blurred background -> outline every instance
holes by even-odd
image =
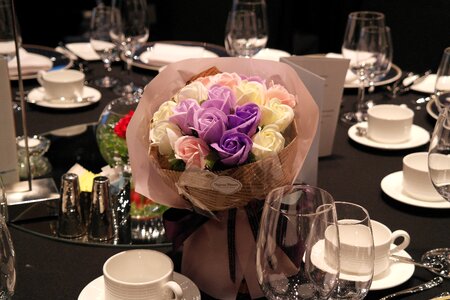
[[[354,0],[336,1],[314,0],[266,0],[268,13],[270,33],[268,47],[284,50],[297,55],[316,53],[340,52],[348,12],[360,10],[373,10],[383,12],[386,16],[387,25],[391,27],[394,49],[394,62],[404,70],[422,71],[431,67],[436,72],[444,47],[450,46],[450,0]],[[225,25],[227,14],[232,4],[232,0],[148,0],[151,23],[149,41],[172,40],[186,40],[206,42],[223,45]],[[52,46],[57,46],[59,42],[87,41],[91,9],[100,1],[88,0],[71,1],[49,0],[32,1],[26,0],[16,0],[15,4],[24,43]]]

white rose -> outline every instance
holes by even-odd
[[[195,99],[196,101],[200,103],[208,98],[208,91],[206,87],[200,82],[199,81],[195,81],[185,86],[174,96],[174,100],[178,103],[183,100],[188,99]]]
[[[264,105],[266,88],[265,85],[255,81],[247,81],[243,80],[236,88],[236,96],[238,105],[242,105],[251,102],[260,105]]]
[[[279,131],[278,125],[267,125],[260,131],[254,135],[252,139],[253,141],[252,153],[254,154],[257,160],[262,159],[271,155],[279,153],[284,147],[285,142],[285,138],[283,136]]]
[[[273,98],[266,105],[262,107],[262,112],[261,125],[269,125],[273,124],[278,126],[281,132],[285,130],[294,119],[294,112],[292,108],[286,104],[282,104],[279,99]]]
[[[158,109],[159,110],[155,112],[153,116],[153,123],[155,124],[162,121],[166,121],[168,120],[170,116],[174,114],[173,110],[176,106],[177,104],[173,101],[171,100],[163,102]]]
[[[173,151],[175,142],[178,138],[182,136],[180,128],[176,125],[168,121],[162,121],[153,124],[153,128],[150,131],[150,139],[152,143],[158,146],[159,153],[162,155],[170,155]]]

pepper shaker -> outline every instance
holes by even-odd
[[[92,199],[89,216],[88,229],[88,239],[94,241],[106,241],[116,237],[116,228],[114,212],[111,203],[109,179],[105,176],[98,176],[94,178],[92,195]]]

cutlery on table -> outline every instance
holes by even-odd
[[[63,97],[47,99],[37,100],[33,100],[27,99],[27,102],[32,103],[36,103],[42,101],[51,103],[56,104],[69,104],[84,103],[91,102],[95,101],[93,96],[89,96],[87,97]]]
[[[441,277],[436,277],[430,281],[421,284],[414,287],[410,288],[391,294],[384,297],[380,298],[380,300],[385,300],[394,298],[401,295],[411,294],[419,292],[433,288],[439,285],[443,282],[443,278]]]
[[[392,254],[390,257],[393,261],[398,262],[412,264],[419,267],[425,268],[434,273],[442,277],[444,277],[450,279],[450,275],[449,273],[450,271],[446,268],[442,264],[438,263],[432,265],[430,264],[417,262],[411,258]]]
[[[408,72],[405,76],[403,76],[392,85],[386,87],[389,93],[388,95],[392,98],[396,98],[399,95],[408,92],[411,88],[412,86],[420,83],[426,79],[428,75],[429,75],[433,72],[430,70],[425,71],[425,72],[417,74],[412,72]]]

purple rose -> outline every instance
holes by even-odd
[[[180,127],[180,128],[184,134],[191,134],[191,128],[193,125],[193,118],[194,112],[200,109],[200,107],[197,101],[193,99],[184,99],[177,104],[177,106],[173,109],[174,113],[173,115],[169,117],[169,121],[175,124]]]
[[[253,144],[251,138],[245,134],[239,132],[227,130],[223,135],[219,143],[214,143],[210,146],[217,151],[221,159],[221,161],[224,165],[233,166],[239,165],[245,163],[247,160]]]
[[[261,119],[261,113],[260,109],[258,105],[250,102],[236,108],[236,111],[234,115],[228,115],[228,129],[237,131],[245,134],[251,137],[255,134]]]
[[[196,129],[198,136],[208,144],[214,143],[219,141],[223,134],[227,130],[228,120],[227,115],[222,111],[218,109],[213,107],[207,108],[201,108],[194,112],[192,117],[193,121],[192,129]]]
[[[205,108],[214,107],[222,111],[228,115],[233,110],[236,105],[236,98],[233,92],[229,87],[225,86],[217,85],[212,85],[208,92],[208,99],[202,103],[201,107]]]

